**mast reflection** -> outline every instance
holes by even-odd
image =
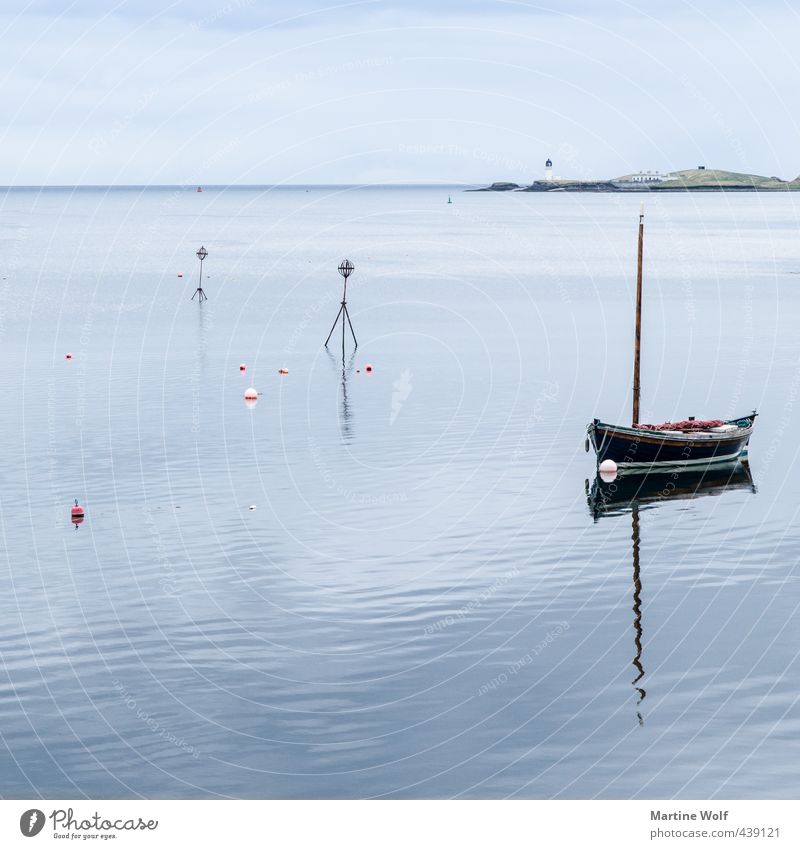
[[[342,355],[341,359],[335,356],[329,351],[327,351],[332,366],[336,372],[340,374],[341,386],[341,403],[340,422],[342,437],[348,442],[353,435],[352,428],[352,412],[348,396],[348,380],[353,371],[355,356],[355,351],[351,353],[349,357]]]
[[[632,682],[639,694],[638,707],[646,697],[646,691],[641,687],[636,686],[644,677],[645,671],[641,661],[643,648],[642,639],[641,591],[642,587],[640,575],[640,549],[639,526],[639,509],[637,505],[631,510],[632,524],[633,558],[633,582],[634,586],[633,601],[635,640],[636,653],[632,662],[638,673]],[[643,718],[641,712],[637,709],[637,717],[640,725],[643,725]]]
[[[585,482],[588,506],[595,522],[606,516],[620,516],[631,513],[631,538],[632,542],[634,637],[635,652],[632,662],[637,674],[632,682],[637,694],[637,717],[640,725],[645,724],[639,708],[647,694],[642,684],[646,674],[643,662],[642,585],[640,562],[640,510],[652,509],[675,500],[684,500],[717,495],[736,490],[756,492],[749,465],[745,460],[725,467],[714,466],[693,470],[681,469],[620,476],[613,480],[603,480],[598,473],[593,483]]]

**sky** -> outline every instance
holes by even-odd
[[[609,178],[636,171],[708,166],[792,179],[800,175],[800,121],[798,117],[800,8],[786,0],[658,0],[551,0],[546,4],[489,0],[365,0],[332,4],[310,0],[199,0],[174,2],[150,0],[4,0],[0,6],[0,185],[219,184],[453,182],[484,183],[502,180],[524,183],[543,176],[545,158],[553,158],[556,177]]]

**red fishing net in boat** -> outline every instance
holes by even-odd
[[[706,430],[713,427],[719,427],[728,423],[723,420],[687,420],[678,422],[667,422],[660,424],[638,424],[634,426],[638,429],[653,431],[695,431]]]

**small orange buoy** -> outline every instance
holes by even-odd
[[[258,400],[258,394],[255,388],[250,387],[245,391],[244,396],[245,400]]]
[[[241,363],[239,366],[239,371],[241,372],[245,372],[246,370],[246,365],[245,363]]]
[[[289,374],[289,370],[287,368],[283,367],[278,370],[279,374],[283,375],[287,375]]]
[[[67,352],[64,359],[71,360],[73,356],[71,352]]]
[[[83,523],[85,515],[84,508],[79,504],[77,498],[74,505],[71,509],[71,520],[73,524],[75,524],[77,530],[77,525]]]
[[[369,363],[367,363],[365,367],[365,371],[370,374],[373,370],[373,366]]]

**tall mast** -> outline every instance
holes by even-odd
[[[640,406],[640,369],[641,335],[642,287],[643,247],[644,219],[643,204],[641,205],[639,222],[637,270],[636,306],[633,387],[632,426],[639,424]]]

